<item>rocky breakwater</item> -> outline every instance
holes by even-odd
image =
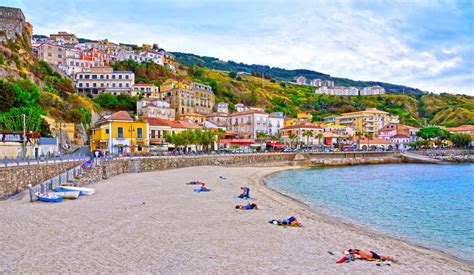
[[[0,168],[0,199],[5,199],[10,196],[26,190],[29,184],[34,186],[68,170],[80,165],[83,161],[64,161],[64,162],[24,165]]]
[[[342,166],[349,165],[372,164],[400,163],[402,161],[399,155],[395,152],[339,152],[335,153],[309,153],[310,166]]]

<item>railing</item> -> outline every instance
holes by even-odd
[[[91,157],[87,154],[69,154],[67,155],[54,155],[42,157],[35,158],[31,158],[28,156],[25,158],[20,158],[19,156],[15,158],[9,158],[6,156],[0,160],[0,168],[5,167],[25,165],[35,165],[44,163],[48,164],[49,163],[65,162],[82,160],[86,160]]]

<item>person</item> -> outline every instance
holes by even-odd
[[[200,189],[203,190],[210,191],[210,188],[209,190],[206,186],[205,188],[205,183],[200,183],[201,187]]]
[[[235,207],[236,209],[247,210],[258,210],[258,207],[256,203],[249,203],[246,205],[236,205]]]
[[[195,180],[197,181],[192,181],[185,184],[192,185],[201,185],[205,183],[198,181],[200,180]]]
[[[302,227],[303,225],[293,216],[292,216],[287,219],[277,220],[272,220],[268,222],[277,225],[287,226]]]
[[[241,190],[243,190],[241,194],[237,197],[243,199],[247,199],[249,198],[249,194],[250,190],[248,187],[241,187]]]
[[[347,262],[352,261],[350,260],[358,259],[372,261],[389,261],[396,262],[394,258],[390,256],[387,256],[381,255],[373,251],[361,249],[349,249],[344,251],[345,256],[338,261],[338,263]]]

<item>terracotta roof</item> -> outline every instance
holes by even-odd
[[[114,120],[130,121],[134,121],[133,120],[130,116],[128,112],[124,111],[119,111],[105,118],[105,120],[109,121]]]
[[[247,111],[237,112],[230,114],[230,116],[234,116],[250,114],[267,114],[268,116],[268,113],[256,110],[249,110]]]
[[[369,140],[369,144],[391,144],[393,143],[389,140],[384,139],[376,137],[374,137]],[[367,143],[367,139],[365,137],[361,137],[360,140],[361,145],[364,145],[362,144]],[[357,142],[358,141],[358,137],[353,137],[353,142]]]
[[[394,135],[393,137],[390,138],[411,138],[409,136],[401,134],[396,134],[398,135]]]
[[[206,117],[217,117],[217,116],[221,117],[225,117],[229,116],[229,114],[216,112],[211,113],[207,114],[206,113]]]
[[[134,86],[154,86],[156,85],[145,83],[138,83],[136,84],[132,85]]]
[[[461,126],[450,128],[446,128],[446,130],[453,132],[470,131],[474,131],[474,125],[461,125]]]
[[[194,129],[203,128],[200,126],[186,121],[178,120],[169,120],[160,118],[144,117],[143,120],[147,121],[150,125],[151,126],[168,126],[172,128],[177,128]]]
[[[301,123],[303,124],[299,124],[285,127],[280,129],[281,130],[299,129],[304,128],[319,129],[322,127],[318,125],[313,123]]]

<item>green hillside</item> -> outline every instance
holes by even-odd
[[[243,72],[250,73],[255,72],[269,76],[278,80],[291,81],[298,76],[303,76],[308,79],[315,79],[330,80],[334,81],[336,85],[343,86],[366,87],[368,86],[379,85],[385,88],[388,93],[408,93],[419,94],[423,92],[418,89],[399,85],[373,81],[357,81],[349,79],[335,77],[315,71],[302,69],[290,70],[262,65],[250,65],[242,63],[238,63],[233,61],[225,61],[212,57],[208,57],[185,53],[177,52],[173,52],[179,62],[187,66],[193,66],[197,65],[211,69],[232,72]]]

